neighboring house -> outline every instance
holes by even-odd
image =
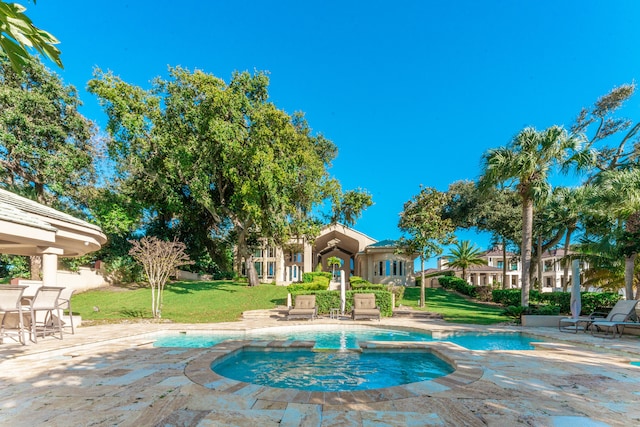
[[[467,269],[467,276],[465,280],[472,285],[481,286],[496,283],[502,286],[502,277],[504,260],[502,247],[498,245],[482,253],[481,257],[487,261],[487,265],[481,266],[473,266]],[[542,256],[542,282],[543,290],[548,291],[561,289],[564,281],[564,270],[561,260],[565,255],[564,249],[552,249],[544,252]],[[521,287],[521,280],[522,268],[520,260],[516,253],[506,251],[508,288],[517,288]],[[448,267],[446,257],[438,258],[438,269],[444,271],[451,271]],[[537,278],[537,265],[532,263],[532,268],[534,272],[534,278]],[[454,269],[456,276],[461,277],[461,269]],[[567,280],[571,280],[572,272],[570,268]],[[580,269],[584,272],[584,266]]]
[[[326,261],[331,257],[338,257],[343,263],[338,269],[348,282],[350,276],[355,275],[373,283],[404,285],[413,285],[415,281],[413,270],[414,256],[397,254],[397,242],[388,240],[378,242],[373,238],[341,224],[334,224],[325,227],[313,242],[293,239],[283,247],[269,246],[265,244],[262,248],[256,249],[254,255],[254,263],[261,282],[274,282],[280,286],[302,281],[302,273],[315,271],[318,265],[322,265],[322,271],[332,271]],[[240,275],[246,275],[244,261],[242,264]]]

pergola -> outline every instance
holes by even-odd
[[[42,281],[45,286],[56,286],[58,257],[76,257],[100,249],[102,245],[106,243],[107,238],[99,227],[62,212],[4,190],[0,188],[0,253],[30,256],[42,256]]]

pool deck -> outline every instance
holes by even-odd
[[[626,337],[615,339],[596,338],[588,334],[565,334],[554,328],[487,327],[449,324],[438,320],[390,318],[380,322],[322,319],[311,322],[264,318],[220,324],[174,324],[138,323],[79,327],[75,335],[65,334],[63,341],[49,336],[24,347],[7,339],[0,346],[0,425],[23,426],[242,426],[469,426],[627,426],[640,424],[640,366],[630,365],[629,361],[640,361],[640,337]],[[364,325],[376,327],[403,327],[435,331],[522,331],[543,337],[546,342],[529,351],[471,351],[440,344],[440,349],[459,369],[449,376],[423,383],[363,392],[314,393],[264,387],[222,379],[211,381],[207,369],[213,352],[229,350],[158,348],[151,346],[156,335],[163,331],[214,331],[309,325]]]

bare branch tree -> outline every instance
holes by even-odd
[[[129,252],[132,257],[143,266],[146,277],[147,276],[152,292],[152,311],[154,318],[160,318],[162,307],[162,293],[170,275],[180,266],[189,264],[193,264],[186,252],[186,245],[174,239],[173,241],[164,241],[152,236],[130,241],[133,246]]]

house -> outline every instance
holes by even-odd
[[[481,286],[495,284],[502,286],[502,282],[504,259],[504,252],[501,245],[497,245],[482,253],[480,257],[487,261],[487,265],[473,266],[466,270],[467,276],[465,280],[472,285]],[[564,279],[564,269],[561,261],[565,255],[564,249],[552,249],[544,252],[541,258],[542,272],[542,284],[544,292],[562,289]],[[506,251],[508,288],[521,288],[522,265],[519,256],[512,252]],[[440,257],[438,261],[438,270],[449,271],[446,257]],[[536,264],[531,264],[534,272],[534,278],[538,276]],[[461,277],[461,269],[455,269],[456,275]],[[572,272],[570,268],[567,279],[570,283]]]
[[[341,224],[332,224],[323,228],[318,236],[312,241],[294,239],[282,247],[270,246],[265,243],[254,251],[254,264],[261,282],[274,282],[280,286],[302,281],[302,273],[315,271],[320,264],[323,271],[332,271],[326,261],[332,257],[341,259],[341,266],[336,270],[347,279],[354,274],[372,283],[390,284],[407,286],[415,283],[413,264],[416,256],[397,253],[398,246],[396,241],[386,240],[378,241],[358,231]],[[244,261],[239,274],[246,275]]]

